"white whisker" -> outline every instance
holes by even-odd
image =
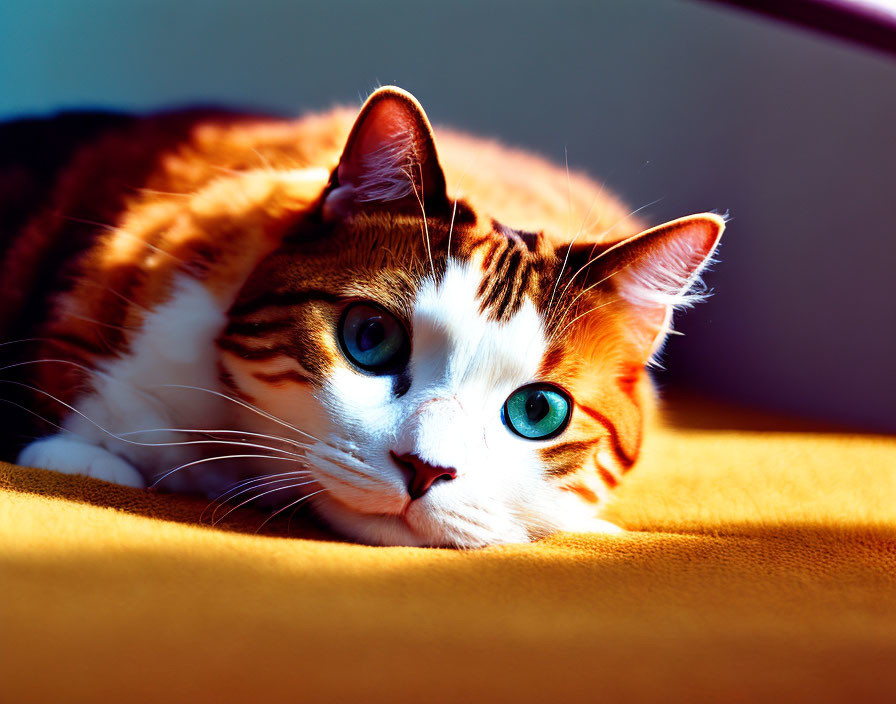
[[[213,521],[217,510],[234,496],[227,496],[243,488],[263,482],[272,479],[280,477],[287,477],[291,480],[301,475],[306,475],[311,473],[306,470],[292,470],[287,472],[268,474],[264,474],[252,477],[233,483],[223,492],[217,496],[205,507],[200,515],[199,520],[201,523],[207,511],[213,507],[212,519]]]
[[[274,435],[239,430],[223,429],[196,429],[174,428],[154,428],[150,429],[131,431],[120,433],[121,438],[145,433],[160,432],[165,432],[195,434],[229,434],[259,438],[282,442],[297,447],[306,449],[312,447],[306,443],[302,443],[288,438]]]
[[[218,396],[238,405],[254,412],[272,421],[290,429],[316,442],[321,442],[319,439],[308,433],[267,412],[239,399],[235,398],[214,390],[189,385],[175,384],[163,384],[157,388],[178,388],[189,389],[209,393]]]
[[[310,484],[315,483],[315,479],[310,481],[294,484],[269,490],[245,500],[229,510],[219,519],[212,524],[215,525],[226,519],[228,515],[229,515],[243,506],[266,495],[273,493],[303,486]]]
[[[616,298],[610,301],[604,303],[600,305],[596,306],[581,314],[577,316],[572,320],[564,326],[564,328],[557,334],[558,338],[567,329],[573,324],[581,318],[597,310],[617,302],[621,299]]]
[[[415,196],[421,209],[422,215],[422,233],[424,237],[424,241],[432,273],[435,273],[433,261],[431,252],[428,225],[422,193],[418,191],[412,174],[405,172],[409,179]],[[418,164],[420,170],[421,184],[421,189],[423,182],[422,165]]]
[[[264,521],[255,532],[259,532],[268,522],[284,511],[326,490],[321,488],[320,490],[310,493],[283,507],[275,512]]]
[[[577,276],[588,267],[615,249],[615,244],[596,256],[590,259],[573,274],[561,292],[560,299],[561,300]],[[661,198],[654,201],[632,211],[624,217],[618,220],[609,228],[599,235],[602,237],[610,232],[623,221],[643,210],[661,201]],[[595,242],[594,247],[601,243]]]
[[[303,469],[299,470],[291,470],[286,472],[260,475],[241,480],[231,485],[222,493],[215,497],[213,503],[223,500],[225,496],[245,486],[263,481],[280,477],[296,476],[302,474],[311,474],[308,470]]]
[[[457,185],[455,190],[456,190],[457,195],[454,200],[447,241],[447,257],[450,257],[450,251],[452,234],[454,225],[458,202],[461,196],[461,189],[469,168],[465,168]]]
[[[553,320],[554,314],[553,303],[557,288],[561,279],[567,264],[572,248],[579,237],[586,229],[586,225],[599,195],[603,194],[603,186],[601,185],[599,192],[595,194],[590,203],[589,208],[581,225],[575,236],[569,244],[560,269],[555,281],[547,309],[548,321],[549,325]]]
[[[176,472],[190,467],[210,462],[228,459],[251,458],[271,459],[275,460],[295,462],[293,458],[272,455],[254,454],[235,454],[231,455],[226,455],[203,458],[186,463],[167,471],[150,485],[151,488],[156,486],[165,479]]]
[[[586,294],[591,290],[626,270],[632,265],[630,263],[613,272],[587,287],[576,295],[563,311],[558,320],[558,325],[563,323],[568,314],[574,307],[579,298]]]
[[[64,219],[83,224],[92,225],[103,229],[110,232],[114,232],[116,236],[122,236],[133,240],[153,251],[163,255],[167,256],[180,263],[185,264],[183,260],[160,248],[140,237],[115,226],[89,220],[68,216],[62,216]]]
[[[222,509],[226,503],[233,500],[242,495],[252,491],[276,484],[295,481],[303,475],[298,472],[286,477],[262,482],[255,482],[251,485],[246,486],[236,493],[229,496],[226,500],[216,501],[217,505],[212,512],[211,520],[214,524],[217,512]],[[308,476],[309,472],[303,472],[304,476]]]
[[[15,340],[8,341],[0,343],[0,347],[4,347],[9,345],[25,343],[26,342],[57,342],[53,338],[41,337],[33,337],[31,338],[23,338]]]
[[[272,452],[279,452],[297,458],[301,458],[305,456],[282,449],[259,444],[222,440],[206,440],[184,441],[153,443],[137,442],[120,436],[104,427],[73,406],[44,390],[24,383],[0,378],[0,383],[18,386],[43,395],[58,403],[84,419],[105,434],[119,441],[136,446],[149,447],[199,445],[212,444],[229,445],[266,450]]]

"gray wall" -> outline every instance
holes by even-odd
[[[896,332],[894,190],[896,171],[896,62],[858,48],[713,5],[666,0],[562,2],[298,2],[294,0],[92,0],[5,0],[0,7],[0,118],[82,105],[142,110],[183,103],[222,102],[295,112],[358,100],[380,83],[396,83],[416,93],[434,119],[530,147],[560,161],[567,147],[570,164],[602,177],[635,207],[661,199],[645,212],[653,222],[704,209],[730,210],[732,219],[719,264],[707,279],[717,295],[680,320],[685,337],[673,339],[666,350],[667,383],[681,383],[734,400],[870,428],[896,431]]]

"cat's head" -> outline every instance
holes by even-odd
[[[645,411],[652,398],[645,368],[668,333],[672,310],[694,298],[689,292],[720,238],[724,221],[711,213],[683,218],[620,242],[562,241],[557,233],[519,232],[449,196],[429,123],[415,98],[396,88],[378,90],[362,108],[339,162],[311,217],[253,272],[230,311],[230,324],[221,342],[223,367],[230,384],[256,405],[313,437],[306,461],[318,493],[313,500],[321,516],[353,539],[386,544],[474,546],[526,540],[559,529],[587,529],[599,506],[638,457]]]

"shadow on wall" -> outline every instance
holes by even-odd
[[[450,124],[532,148],[562,163],[566,149],[570,165],[600,177],[636,207],[654,203],[643,212],[653,223],[709,208],[730,212],[732,217],[716,270],[706,278],[717,295],[679,320],[685,337],[670,340],[660,381],[734,400],[877,430],[896,431],[896,374],[891,363],[896,342],[896,297],[892,293],[896,243],[890,214],[896,164],[896,62],[871,52],[733,10],[668,0],[626,2],[461,2],[299,3],[292,0],[226,1],[141,0],[130,3],[96,0],[89,7],[46,0],[12,0],[0,6],[0,117],[86,106],[142,110],[201,101],[255,106],[293,113],[341,102],[355,103],[379,83],[396,83],[416,93],[436,123]]]

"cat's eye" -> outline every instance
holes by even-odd
[[[352,304],[347,308],[340,319],[338,337],[343,354],[354,365],[364,371],[376,374],[390,374],[401,370],[408,361],[410,350],[409,336],[401,322],[394,316],[376,304],[364,302]]]
[[[554,385],[543,383],[525,385],[513,392],[505,402],[502,415],[505,423],[513,432],[524,438],[534,440],[545,440],[559,435],[568,425],[572,409],[571,399],[566,392]]]

